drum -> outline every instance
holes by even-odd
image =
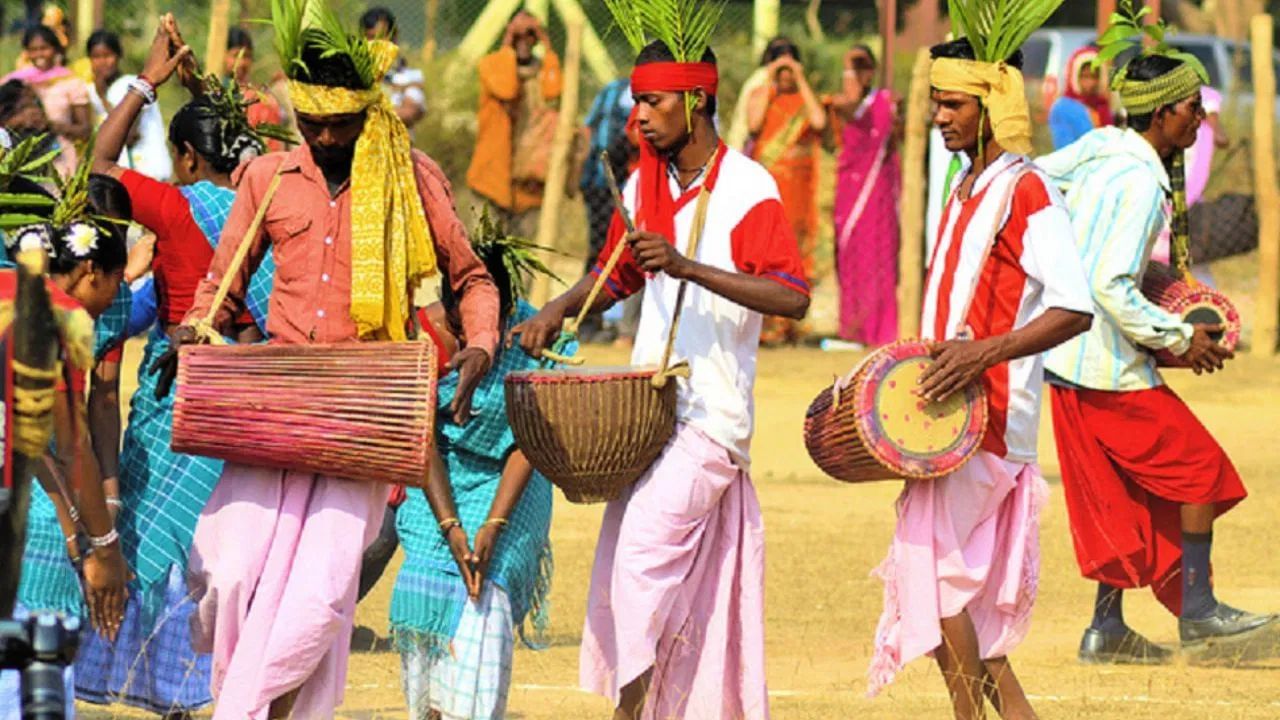
[[[570,368],[509,373],[505,380],[507,414],[517,445],[534,467],[559,488],[571,503],[607,502],[614,499],[656,460],[675,430],[677,382],[668,382],[658,389],[653,381],[657,368]]]
[[[1230,350],[1234,350],[1239,342],[1241,331],[1241,322],[1238,310],[1224,294],[1203,284],[1193,286],[1178,278],[1172,268],[1162,264],[1152,263],[1145,275],[1142,288],[1144,296],[1167,311],[1180,317],[1187,323],[1221,325],[1225,328],[1224,332],[1212,334],[1211,338]],[[1154,353],[1158,365],[1162,367],[1190,367],[1187,363],[1165,349]]]
[[[805,445],[811,457],[822,470],[838,480],[854,483],[890,479],[926,480],[944,476],[958,469],[980,448],[988,423],[987,400],[981,383],[975,383],[943,402],[928,402],[913,393],[923,372],[932,364],[927,343],[907,339],[884,347],[865,358],[851,373],[821,392],[808,409],[805,421]]]
[[[175,452],[213,457],[235,463],[315,473],[347,479],[425,487],[436,405],[436,360],[433,342],[354,342],[312,345],[190,345],[181,347],[171,445]]]

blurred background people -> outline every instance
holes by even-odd
[[[89,99],[94,112],[94,125],[100,124],[114,107],[123,100],[128,91],[129,84],[137,76],[121,73],[120,63],[124,54],[120,38],[116,33],[100,29],[91,34],[86,43],[86,52],[92,72],[92,84],[88,85]],[[131,169],[160,181],[169,181],[173,171],[172,161],[166,143],[164,122],[158,103],[146,105],[139,116],[118,161],[121,167]]]
[[[1093,62],[1098,56],[1098,47],[1087,46],[1076,51],[1069,59],[1066,71],[1066,86],[1064,95],[1056,100],[1050,109],[1049,122],[1054,148],[1059,149],[1071,144],[1093,129],[1112,125],[1114,121],[1102,69],[1094,66]]]
[[[383,86],[398,116],[410,131],[426,114],[425,80],[421,70],[410,67],[402,51],[383,81]],[[395,43],[398,39],[398,28],[394,14],[387,7],[371,7],[362,15],[360,22],[366,38],[383,38]]]
[[[27,28],[22,39],[24,51],[31,64],[9,74],[1,81],[20,80],[32,89],[39,100],[48,122],[48,130],[57,136],[60,154],[53,164],[62,176],[69,175],[76,166],[78,155],[76,143],[86,140],[92,132],[88,87],[64,65],[65,46],[55,31],[43,25]]]

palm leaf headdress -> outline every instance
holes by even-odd
[[[671,52],[677,63],[698,63],[710,46],[710,39],[729,0],[603,0],[614,18],[615,25],[637,54],[653,40],[661,41]],[[686,93],[686,119],[692,112],[693,96]]]
[[[540,274],[545,275],[558,282],[563,282],[537,255],[541,252],[559,253],[554,249],[538,245],[532,241],[525,238],[511,235],[503,224],[494,218],[486,205],[482,212],[475,229],[471,235],[471,245],[477,256],[487,263],[499,258],[506,270],[510,284],[508,290],[513,306],[524,297],[533,277]]]
[[[271,0],[271,8],[276,50],[287,77],[305,81],[310,72],[302,58],[303,50],[310,45],[321,50],[321,57],[348,56],[366,88],[373,88],[380,80],[377,59],[371,45],[362,34],[346,26],[324,0]]]
[[[56,149],[43,154],[38,153],[48,136],[40,134],[25,139],[0,154],[0,230],[10,230],[30,224],[44,222],[45,218],[32,211],[41,210],[47,211],[56,204],[53,199],[43,194],[15,192],[9,190],[12,180],[19,177],[36,182],[48,179],[49,167],[60,151]]]
[[[1134,0],[1120,0],[1116,12],[1112,14],[1108,28],[1098,41],[1100,51],[1094,62],[1096,68],[1129,50],[1140,49],[1142,55],[1162,55],[1188,64],[1205,83],[1209,82],[1209,75],[1202,62],[1193,54],[1178,50],[1169,43],[1169,38],[1175,34],[1163,19],[1153,23],[1144,22],[1153,10],[1149,6],[1135,7]],[[1144,38],[1151,41],[1151,47],[1143,48]]]
[[[954,36],[967,38],[974,49],[976,59],[981,62],[996,63],[1002,62],[1014,54],[1026,41],[1031,34],[1045,23],[1062,4],[1064,0],[952,0],[948,3]]]

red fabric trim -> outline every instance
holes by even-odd
[[[1165,386],[1143,391],[1117,392],[1050,387],[1055,439],[1076,555],[1083,576],[1122,588],[1151,586],[1158,599],[1176,616],[1180,611],[1181,601],[1181,503],[1214,504],[1220,516],[1248,495],[1234,466],[1216,441],[1181,399]]]
[[[719,79],[717,65],[710,63],[694,63],[658,62],[635,66],[631,76],[632,93],[637,94],[657,92],[679,92],[690,91],[701,88],[709,95],[716,95]]]
[[[450,359],[449,354],[438,332],[429,318],[426,307],[418,309],[418,320],[423,329],[430,338],[436,348],[437,362],[437,377],[443,376],[447,370],[447,365]]]
[[[951,244],[948,246],[944,261],[943,272],[939,280],[935,318],[934,336],[938,341],[946,340],[951,308],[950,297],[954,286],[956,273],[967,229],[989,188],[989,184],[966,201],[960,201],[960,215],[951,234]],[[940,248],[941,243],[934,249],[936,254]]]
[[[796,237],[780,200],[768,199],[757,204],[749,210],[730,233],[731,255],[735,266],[739,272],[773,280],[784,286],[809,295],[807,281]]]

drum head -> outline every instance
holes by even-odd
[[[1220,311],[1214,307],[1201,305],[1193,308],[1183,316],[1184,321],[1193,324],[1221,325],[1225,324],[1225,319]],[[1224,336],[1226,332],[1217,332],[1215,333],[1210,333],[1210,338],[1216,342],[1220,342]]]
[[[938,477],[959,467],[979,448],[987,420],[987,406],[980,384],[975,384],[941,402],[928,402],[914,393],[919,379],[932,362],[923,343],[907,343],[883,349],[870,361],[856,390],[859,433],[878,460],[907,477],[920,478]]]

